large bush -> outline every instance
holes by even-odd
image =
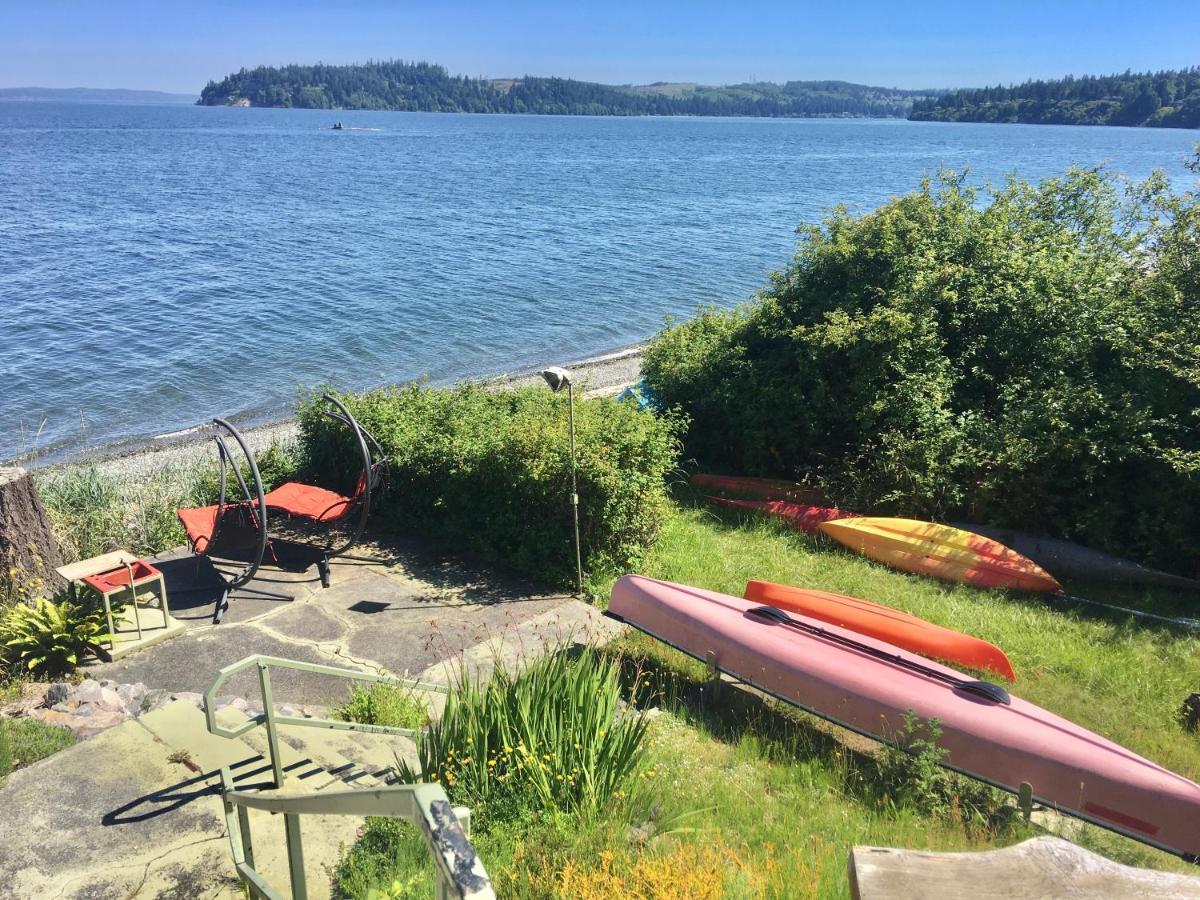
[[[1200,201],[1194,193],[1173,194],[1160,176],[1134,186],[1098,170],[1074,170],[1035,187],[1016,180],[983,195],[950,174],[859,218],[838,207],[821,226],[802,228],[796,257],[754,302],[731,312],[711,310],[663,332],[649,347],[644,368],[650,385],[662,401],[689,414],[688,452],[710,465],[734,472],[808,477],[850,508],[946,519],[963,518],[1073,537],[1176,568],[1195,570],[1200,557]]]
[[[391,489],[378,513],[382,522],[396,530],[453,542],[505,567],[563,585],[574,579],[567,398],[539,388],[493,391],[473,386],[449,389],[408,386],[343,397],[351,411],[381,443],[391,460]],[[576,418],[581,532],[585,569],[596,571],[633,568],[655,536],[668,506],[664,478],[676,462],[678,424],[674,417],[659,417],[611,399],[576,400]],[[347,429],[322,414],[316,399],[302,403],[299,411],[301,467],[345,490],[351,489],[361,466]]]

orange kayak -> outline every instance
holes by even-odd
[[[1031,560],[995,540],[948,526],[908,519],[861,517],[822,522],[819,526],[820,530],[849,548],[891,567],[917,574],[989,588],[1004,588],[1043,592],[1060,592],[1063,588],[1055,578]]]
[[[701,473],[692,475],[690,481],[695,486],[722,493],[766,500],[779,500],[803,503],[821,504],[825,502],[819,491],[787,480],[752,477],[724,476]]]
[[[817,506],[780,500],[754,500],[732,499],[709,496],[707,502],[756,512],[783,520],[796,529],[811,534],[816,533],[820,524],[827,521],[856,516],[857,514],[829,507]]]
[[[752,580],[747,582],[744,594],[745,599],[820,620],[890,644],[908,651],[976,669],[994,672],[1012,681],[1017,680],[1009,659],[1000,648],[979,638],[942,627],[898,610],[868,601],[840,594],[798,588],[766,581]]]

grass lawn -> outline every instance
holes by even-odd
[[[995,805],[1006,797],[961,780],[937,790],[914,779],[905,762],[812,717],[728,685],[711,685],[701,665],[642,635],[630,634],[606,650],[623,660],[626,686],[658,709],[649,732],[648,772],[631,796],[615,801],[594,822],[548,817],[502,823],[476,836],[476,845],[502,897],[847,897],[846,858],[852,844],[875,844],[943,850],[986,849],[1009,844],[1037,833]],[[891,571],[819,539],[798,534],[776,524],[696,507],[684,500],[643,566],[643,574],[740,595],[746,579],[760,578],[842,592],[889,604],[943,625],[976,634],[1006,649],[1018,674],[1016,694],[1082,724],[1192,779],[1200,779],[1200,737],[1182,730],[1176,714],[1200,672],[1200,636],[1040,599],[941,583]],[[342,886],[353,896],[365,896],[369,885],[393,889],[394,896],[424,896],[429,889],[424,852],[414,836],[391,824],[377,823],[343,868]],[[1091,849],[1126,863],[1195,872],[1175,858],[1092,826],[1083,826],[1073,838]],[[1194,615],[1197,598],[1141,589],[1068,585],[1080,595],[1163,612]],[[612,580],[591,585],[606,598]]]
[[[32,718],[6,719],[0,717],[0,789],[2,789],[9,774],[16,769],[31,764],[75,743],[72,731],[64,727],[52,726]],[[0,687],[0,703],[4,702],[9,691],[6,687]]]

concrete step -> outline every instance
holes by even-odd
[[[496,665],[512,671],[562,646],[573,644],[602,644],[619,634],[624,626],[603,616],[600,611],[591,605],[578,600],[570,600],[474,646],[451,659],[430,666],[418,676],[419,680],[439,684],[456,684],[464,671],[470,678],[487,679]]]
[[[413,767],[417,766],[416,742],[408,737],[331,729],[294,726],[281,726],[280,733],[293,747],[318,759],[338,757],[349,761],[358,772],[365,773],[365,778],[355,777],[354,784],[385,784],[388,773],[396,767],[397,756]]]

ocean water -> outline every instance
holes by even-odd
[[[1009,172],[1033,179],[1060,173],[1070,164],[1104,164],[1138,178],[1159,167],[1184,183],[1183,160],[1198,136],[1190,131],[920,123],[887,120],[625,119],[97,105],[0,101],[0,460],[37,449],[53,457],[185,429],[217,415],[253,420],[282,414],[303,385],[357,388],[424,377],[436,382],[573,359],[647,338],[670,316],[685,316],[704,303],[733,304],[751,296],[793,253],[796,225],[817,221],[838,202],[863,211],[912,188],[940,167],[970,168],[975,179],[999,181]],[[338,119],[354,130],[329,130]]]

